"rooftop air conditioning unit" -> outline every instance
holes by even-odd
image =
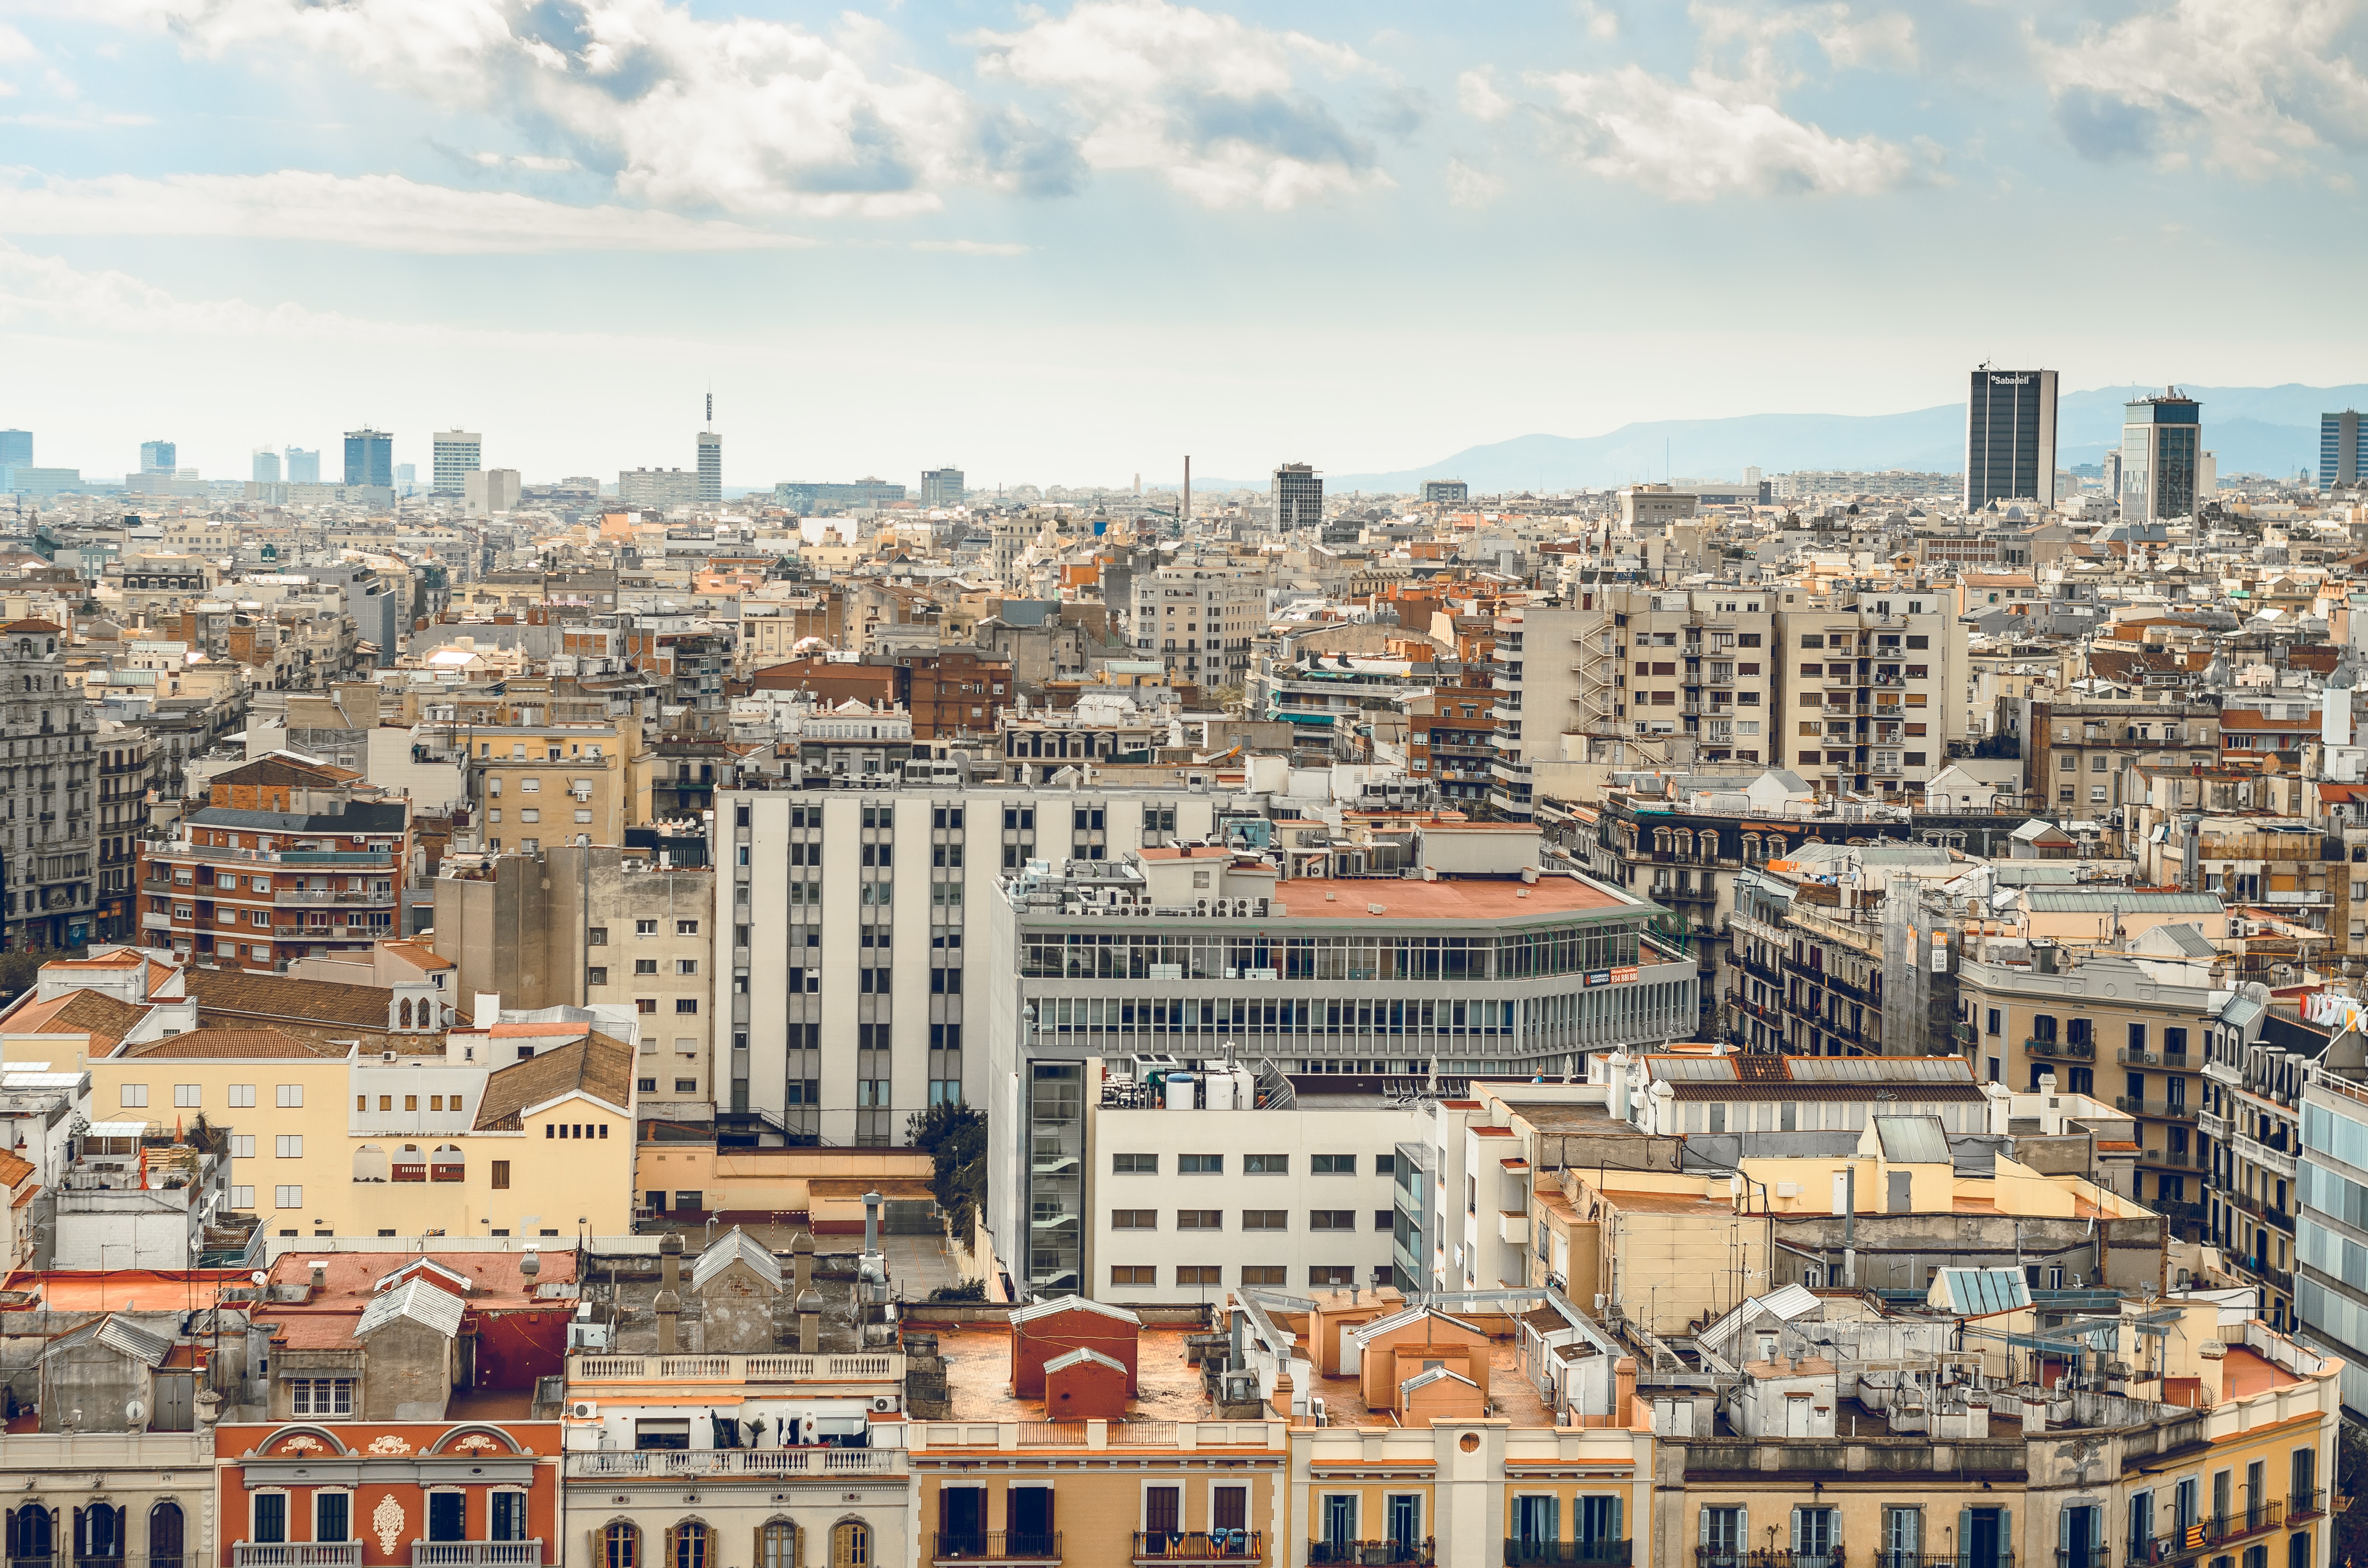
[[[591,1402],[575,1402],[570,1412],[575,1418],[589,1419],[595,1415],[597,1408]]]
[[[876,1414],[888,1414],[895,1412],[897,1405],[896,1395],[880,1395],[873,1398],[871,1403],[871,1410]]]

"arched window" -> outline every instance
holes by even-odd
[[[47,1562],[54,1552],[54,1517],[50,1509],[36,1504],[8,1509],[6,1515],[6,1545],[8,1557],[12,1560]]]
[[[864,1522],[849,1520],[840,1523],[833,1529],[831,1568],[872,1568],[873,1558],[868,1526]]]
[[[1743,851],[1743,859],[1748,864],[1757,862],[1759,858],[1760,843],[1759,835],[1746,832],[1742,836]]]
[[[796,1525],[776,1519],[759,1527],[757,1535],[755,1568],[796,1568],[801,1562]]]
[[[405,1030],[412,1028],[414,1009],[412,1000],[406,997],[401,1002],[399,1011],[399,1028]]]
[[[712,1534],[704,1524],[695,1521],[685,1521],[668,1530],[666,1568],[712,1568]]]
[[[185,1523],[183,1512],[178,1504],[168,1500],[156,1504],[150,1513],[148,1524],[148,1568],[185,1568]]]
[[[400,1146],[393,1162],[392,1179],[395,1182],[425,1182],[427,1178],[427,1164],[418,1145],[407,1143]]]
[[[463,1152],[456,1145],[446,1143],[436,1148],[430,1159],[430,1180],[438,1182],[460,1182],[465,1178],[465,1157]]]
[[[609,1524],[599,1535],[600,1560],[598,1568],[643,1568],[641,1551],[641,1537],[639,1528],[632,1523],[620,1521]]]
[[[357,1182],[371,1182],[383,1183],[389,1180],[389,1164],[385,1151],[379,1145],[367,1143],[356,1149],[353,1158],[352,1179]]]
[[[74,1560],[77,1565],[120,1564],[126,1554],[124,1537],[125,1514],[123,1508],[101,1503],[79,1507],[74,1510]]]

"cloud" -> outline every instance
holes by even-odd
[[[1843,139],[1790,116],[1748,85],[1699,73],[1687,84],[1673,82],[1632,64],[1606,74],[1561,73],[1531,79],[1550,96],[1544,112],[1551,140],[1570,162],[1600,176],[1634,184],[1674,200],[1708,200],[1729,195],[1869,195],[1900,187],[1923,176],[1922,162],[1907,149],[1873,135]]]
[[[1502,194],[1506,183],[1502,178],[1477,168],[1458,158],[1453,158],[1447,164],[1446,185],[1450,201],[1455,206],[1474,209],[1486,206]]]
[[[2198,153],[2206,164],[2253,177],[2301,171],[2328,151],[2354,154],[2368,146],[2368,78],[2352,57],[2368,8],[2358,0],[2174,0],[2055,42],[2032,35],[2032,49],[2055,98],[2056,123],[2078,154],[2099,162],[2147,155],[2170,163]]]
[[[1227,15],[1152,0],[1089,0],[1059,17],[1039,15],[1019,31],[977,35],[981,75],[1057,96],[1081,129],[1075,141],[1077,158],[1095,171],[1147,171],[1209,208],[1251,205],[1278,210],[1389,185],[1370,143],[1349,131],[1330,105],[1303,85],[1309,73],[1338,79],[1383,75],[1353,50],[1303,34],[1258,28]],[[1406,99],[1383,80],[1379,122],[1411,128]]]
[[[1036,248],[1026,244],[966,240],[916,241],[910,247],[917,251],[939,252],[972,256],[1012,256],[1028,254]]]
[[[1506,118],[1518,107],[1515,102],[1498,92],[1495,86],[1490,72],[1485,69],[1464,71],[1458,77],[1458,104],[1464,113],[1484,121],[1495,121]]]
[[[518,254],[571,250],[632,251],[717,251],[805,245],[813,241],[731,223],[613,206],[576,207],[516,193],[461,190],[388,175],[348,177],[293,169],[256,176],[179,175],[153,179],[123,175],[87,179],[35,179],[25,170],[0,172],[0,232],[25,234],[120,234],[288,239],[428,254]]]
[[[611,173],[617,195],[638,204],[747,216],[893,215],[937,209],[947,187],[1042,188],[1061,153],[1022,120],[984,109],[948,80],[891,62],[881,25],[850,15],[831,38],[789,22],[746,16],[711,19],[663,0],[112,0],[112,14],[171,34],[189,54],[245,60],[281,72],[291,51],[325,68],[368,61],[371,81],[445,109],[496,115],[516,124],[532,143],[564,150],[574,163]]]
[[[538,173],[554,173],[574,171],[582,167],[575,159],[532,154],[507,153],[492,151],[482,151],[472,154],[472,161],[481,166],[491,168],[517,168]]]

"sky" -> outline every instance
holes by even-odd
[[[733,487],[962,467],[974,484],[1172,483],[1189,452],[1198,475],[1255,476],[1287,460],[1344,473],[1412,468],[1481,441],[1759,412],[1882,413],[1954,401],[1977,361],[2059,369],[2066,385],[2348,382],[2363,379],[2355,284],[2368,131],[2368,0],[1918,0],[1913,5],[1360,0],[1200,7],[1160,0],[907,0],[842,8],[743,0],[0,0],[0,425],[34,430],[39,461],[108,475],[163,437],[207,477],[245,477],[255,447],[336,448],[344,428],[373,424],[425,471],[432,429],[482,431],[485,462],[538,479],[692,464],[708,392]]]

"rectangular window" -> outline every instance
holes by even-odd
[[[145,1108],[148,1104],[148,1087],[144,1085],[123,1084],[120,1089],[120,1105],[124,1108]]]
[[[302,1186],[283,1185],[275,1187],[274,1208],[284,1210],[300,1210],[303,1206]]]
[[[1157,1153],[1121,1153],[1113,1154],[1113,1174],[1121,1175],[1129,1174],[1157,1175],[1159,1159]]]
[[[1288,1286],[1288,1267],[1281,1265],[1244,1265],[1241,1270],[1241,1284],[1245,1287],[1257,1287],[1283,1288]]]
[[[1309,1285],[1314,1288],[1344,1288],[1355,1284],[1355,1270],[1353,1266],[1310,1266],[1309,1270]]]
[[[1310,1211],[1309,1227],[1312,1231],[1347,1231],[1355,1229],[1355,1210],[1315,1210]]]
[[[1290,1156],[1286,1153],[1248,1153],[1244,1155],[1244,1174],[1248,1175],[1265,1174],[1288,1175]]]
[[[1111,1210],[1111,1230],[1116,1231],[1152,1231],[1156,1229],[1156,1209],[1120,1209]]]
[[[276,1086],[276,1105],[283,1108],[295,1108],[303,1107],[303,1089],[302,1085],[280,1085]]]
[[[1312,1172],[1315,1175],[1356,1175],[1357,1156],[1353,1154],[1335,1154],[1316,1153],[1312,1156]]]
[[[287,1542],[287,1493],[256,1493],[253,1501],[252,1523],[253,1538],[257,1544],[279,1544]]]
[[[256,1085],[233,1084],[228,1086],[228,1104],[233,1108],[253,1108],[256,1104]]]
[[[1180,1232],[1211,1232],[1223,1230],[1223,1210],[1178,1210],[1177,1214],[1177,1229]]]
[[[1178,1266],[1176,1271],[1176,1285],[1180,1288],[1220,1288],[1223,1283],[1223,1270],[1221,1266]]]
[[[1178,1174],[1202,1174],[1222,1175],[1224,1168],[1224,1155],[1220,1153],[1183,1153],[1178,1156]]]
[[[275,1157],[283,1159],[302,1158],[303,1154],[303,1141],[302,1135],[283,1135],[275,1136]]]
[[[1112,1266],[1110,1272],[1111,1285],[1115,1288],[1154,1288],[1156,1284],[1156,1267],[1153,1266]]]
[[[697,1015],[700,1007],[697,998],[677,998],[674,1010],[677,1015]]]
[[[200,1086],[197,1085],[176,1085],[174,1090],[174,1103],[176,1108],[197,1108],[200,1106]]]
[[[1287,1230],[1287,1210],[1245,1210],[1242,1216],[1242,1229],[1246,1232],[1281,1232]]]
[[[510,1175],[511,1162],[505,1160],[495,1160],[490,1162],[490,1187],[495,1189],[507,1189],[510,1186]]]
[[[233,1134],[231,1138],[232,1154],[234,1159],[244,1158],[250,1159],[256,1157],[256,1136],[251,1134]]]
[[[231,1189],[231,1207],[237,1210],[251,1210],[255,1208],[255,1187],[251,1186],[233,1186]]]

